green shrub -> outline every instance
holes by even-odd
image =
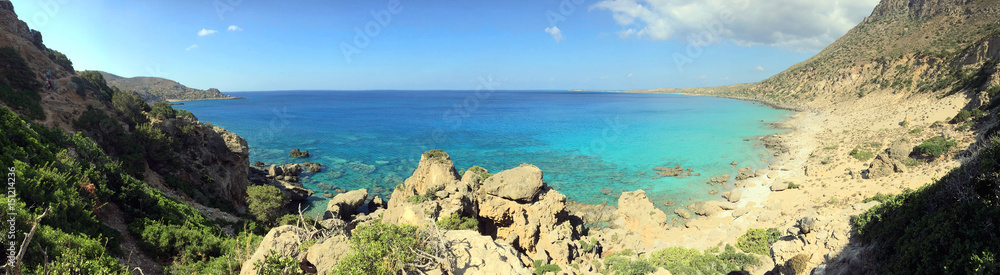
[[[787,260],[786,267],[794,271],[794,274],[806,274],[806,268],[808,263],[809,257],[804,254],[798,254]]]
[[[12,47],[6,46],[0,48],[0,76],[4,82],[15,90],[25,90],[34,92],[41,88],[42,84],[37,80],[37,76],[17,50]]]
[[[654,272],[658,269],[649,261],[644,259],[633,259],[617,255],[613,255],[604,259],[604,266],[605,264],[604,274],[625,274],[634,275],[649,274]]]
[[[471,171],[475,173],[480,176],[483,180],[485,180],[491,176],[493,175],[484,168],[479,166],[472,166],[466,171]]]
[[[856,146],[849,154],[851,156],[860,161],[867,161],[873,158],[874,158],[874,152],[860,149],[860,146]]]
[[[769,254],[771,245],[779,239],[780,233],[777,229],[773,228],[766,229],[756,228],[750,228],[743,235],[738,238],[737,247],[746,252],[751,253],[765,255]]]
[[[788,184],[787,188],[790,189],[797,189],[801,187],[801,185],[795,183],[790,181],[788,181],[784,182]]]
[[[597,246],[597,241],[595,238],[591,238],[589,243],[585,240],[580,240],[579,243],[579,247],[581,251],[586,252],[593,252],[594,250]]]
[[[902,161],[905,166],[910,167],[916,167],[924,163],[923,162],[923,161],[919,159],[911,158],[908,157]]]
[[[22,113],[29,118],[39,120],[46,118],[43,108],[40,106],[41,96],[36,92],[32,90],[22,89],[16,89],[0,81],[0,101],[1,101],[10,108]]]
[[[911,130],[908,132],[911,134],[917,134],[922,132],[922,129],[920,128],[915,128]]]
[[[282,256],[274,250],[270,250],[267,256],[262,260],[257,260],[254,264],[258,274],[267,275],[299,274],[302,274],[299,261],[293,257],[287,256]]]
[[[49,53],[48,58],[62,67],[65,70],[69,72],[73,72],[75,71],[72,64],[71,60],[67,56],[60,52],[52,49],[48,49]]]
[[[972,113],[968,110],[962,110],[949,122],[953,124],[962,123],[968,120],[972,115]]]
[[[892,195],[880,193],[878,193],[872,197],[867,198],[862,201],[862,203],[867,203],[873,201],[877,201],[881,203],[883,203],[891,199]]]
[[[550,264],[545,264],[544,266],[542,260],[536,260],[532,263],[534,263],[535,270],[534,268],[534,274],[539,275],[545,274],[548,273],[556,273],[560,271],[561,271],[561,269],[558,265]]]
[[[833,146],[829,146],[822,148],[825,150],[834,150],[840,147],[838,146],[840,145],[831,145]]]
[[[143,112],[152,110],[145,101],[144,102],[137,93],[131,92],[116,91],[112,97],[112,106],[117,110],[122,113],[127,120],[126,122],[132,127],[146,123],[148,120],[146,116]]]
[[[160,120],[176,118],[178,113],[169,103],[163,102],[156,102],[152,107],[150,113],[149,111],[149,116]]]
[[[273,224],[281,215],[283,206],[288,203],[288,199],[284,197],[283,193],[276,187],[265,185],[256,185],[247,188],[247,196],[248,207],[251,213],[257,220],[267,224]]]
[[[437,221],[437,224],[440,229],[447,230],[478,230],[478,220],[474,217],[465,217],[457,213],[453,213],[452,215],[442,218]]]
[[[724,274],[734,271],[744,270],[751,265],[759,265],[760,261],[756,257],[749,254],[739,253],[731,246],[727,246],[725,251],[717,254],[713,253],[719,249],[717,248],[706,249],[705,254],[698,250],[681,247],[670,247],[652,252],[649,257],[649,261],[654,267],[661,267],[669,271],[673,274]]]
[[[448,154],[444,151],[440,149],[433,149],[423,153],[423,157],[440,162],[445,162],[448,157]]]
[[[923,154],[932,156],[936,158],[941,156],[951,147],[956,146],[956,140],[947,140],[943,137],[939,136],[936,136],[925,141],[917,146],[917,151]]]
[[[421,241],[420,233],[415,226],[407,225],[390,225],[377,222],[369,225],[360,225],[352,231],[350,252],[338,263],[334,270],[336,274],[394,274],[402,270],[413,270],[407,264],[414,263],[417,259],[416,254],[410,251],[427,249]]]

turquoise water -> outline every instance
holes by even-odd
[[[313,207],[309,212],[314,214],[325,210],[326,200],[320,182],[347,190],[364,188],[384,198],[415,169],[422,152],[436,147],[447,151],[460,171],[477,164],[494,173],[526,163],[535,164],[543,170],[545,182],[575,202],[615,204],[621,191],[644,189],[658,207],[671,211],[661,201],[678,202],[676,207],[689,202],[719,198],[707,192],[712,189],[723,191],[724,187],[705,184],[708,178],[724,174],[735,175],[737,168],[729,164],[738,161],[740,167],[764,168],[769,153],[752,138],[777,132],[764,123],[784,120],[791,112],[772,109],[755,103],[721,98],[674,95],[547,91],[284,91],[232,93],[247,99],[239,100],[185,102],[180,108],[190,110],[202,121],[223,127],[244,137],[251,148],[250,160],[268,163],[319,162],[325,169],[300,180],[306,187],[318,191],[312,199]],[[652,167],[677,165],[689,168],[702,175],[683,178],[656,177]],[[308,159],[290,159],[287,153],[294,148],[311,151]],[[603,194],[601,188],[610,188],[614,192]]]

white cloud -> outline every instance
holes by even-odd
[[[626,77],[629,78],[633,77],[633,73],[628,73]]]
[[[244,30],[236,25],[231,25],[226,29],[229,31],[241,31]]]
[[[198,36],[205,36],[213,34],[217,32],[218,31],[206,29],[203,29],[198,32]]]
[[[192,45],[188,47],[184,50],[189,51],[191,50],[200,47],[196,44],[192,44]]]
[[[618,33],[623,38],[635,37],[656,40],[677,40],[689,43],[718,43],[723,40],[728,40],[742,46],[761,45],[783,47],[801,51],[817,51],[830,44],[870,14],[879,0],[850,0],[828,1],[802,0],[774,0],[768,1],[734,0],[601,0],[589,8],[611,11],[612,18],[624,29]]]
[[[551,35],[556,42],[562,42],[564,39],[559,28],[555,26],[552,27],[546,28],[545,27],[545,32]]]
[[[764,67],[757,65],[759,66],[754,67],[753,70],[758,71],[764,71],[765,69]]]
[[[707,75],[702,75],[698,77],[701,79],[706,79],[707,77]]]

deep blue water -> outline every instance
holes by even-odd
[[[709,177],[737,172],[730,162],[737,161],[739,166],[764,167],[768,152],[751,138],[778,132],[763,123],[783,120],[791,112],[772,109],[756,103],[719,98],[676,95],[549,91],[283,91],[232,93],[247,99],[239,100],[185,102],[180,108],[192,111],[201,121],[224,127],[244,137],[251,147],[250,162],[261,161],[267,163],[320,162],[326,169],[302,180],[306,187],[317,190],[312,214],[325,210],[326,200],[318,183],[324,183],[348,190],[364,188],[384,198],[414,170],[422,152],[436,147],[447,151],[460,171],[477,164],[495,173],[527,162],[542,168],[547,183],[575,202],[615,204],[621,191],[644,189],[658,207],[668,210],[661,202],[667,200],[687,204],[689,200],[705,200],[720,197],[707,192],[715,187],[719,191],[725,187],[705,185]],[[683,178],[658,178],[652,167],[676,165],[691,168],[702,175]],[[311,158],[290,160],[287,153],[294,148],[310,151]],[[614,191],[609,196],[600,192],[604,186]]]

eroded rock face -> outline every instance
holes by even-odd
[[[296,258],[299,256],[299,246],[301,241],[305,239],[305,230],[289,225],[272,228],[262,240],[260,244],[250,259],[243,263],[241,269],[241,275],[249,275],[258,274],[254,263],[259,260],[263,260],[273,249],[278,255]]]
[[[357,212],[357,209],[363,205],[367,199],[368,194],[367,189],[360,189],[337,195],[329,201],[323,217],[324,219],[337,218],[344,220]]]
[[[489,232],[499,241],[509,243],[525,252],[534,259],[551,258],[554,263],[561,264],[568,264],[576,255],[575,251],[576,245],[575,241],[578,235],[565,210],[566,204],[566,197],[556,191],[546,187],[543,193],[536,201],[529,203],[524,203],[489,194],[484,191],[478,192],[479,216],[490,221],[489,228],[495,228],[495,232]]]
[[[753,178],[755,175],[754,171],[751,170],[749,166],[744,168],[740,168],[737,173],[736,180],[743,180],[751,178]]]
[[[486,180],[483,187],[486,193],[490,195],[502,197],[506,199],[522,202],[531,202],[535,200],[541,192],[544,185],[542,178],[542,171],[534,165],[523,164],[513,169],[503,171],[492,176]]]
[[[518,251],[509,245],[495,242],[490,237],[480,235],[473,231],[448,231],[444,233],[444,240],[452,244],[451,249],[456,261],[455,274],[530,274],[533,272],[521,263]]]
[[[660,210],[655,208],[651,200],[645,194],[644,190],[638,190],[631,192],[624,192],[619,199],[619,205],[618,212],[619,218],[615,221],[614,225],[627,231],[636,232],[641,239],[641,243],[648,244],[652,244],[655,239],[665,237],[667,222],[666,214]]]

